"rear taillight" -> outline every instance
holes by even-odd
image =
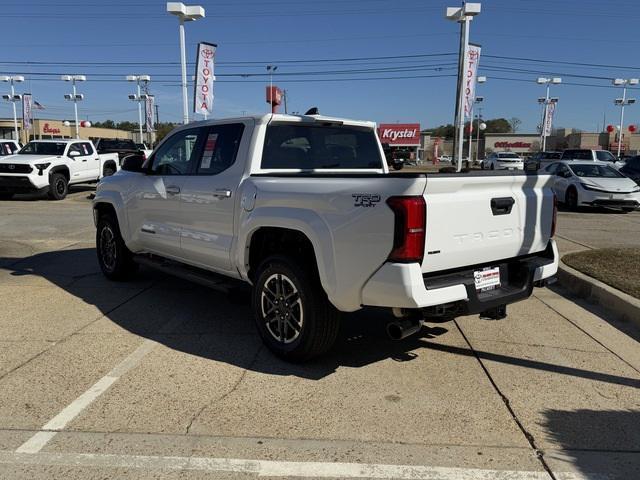
[[[550,236],[552,237],[555,235],[557,222],[557,198],[555,194],[553,196],[553,212],[552,221],[551,232]]]
[[[396,262],[411,263],[416,262],[421,263],[423,259],[425,240],[426,208],[425,201],[422,196],[400,196],[388,198],[387,203],[395,215],[395,223],[393,248],[388,258],[389,261]]]

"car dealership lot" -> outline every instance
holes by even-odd
[[[640,367],[639,332],[592,307],[576,305],[557,290],[539,289],[531,299],[509,307],[509,317],[502,321],[483,321],[474,316],[429,326],[419,335],[394,344],[383,335],[386,315],[372,309],[347,316],[337,348],[326,357],[305,365],[290,365],[273,357],[258,340],[245,297],[233,298],[145,269],[134,283],[113,284],[102,278],[95,258],[89,189],[80,189],[59,203],[28,197],[0,204],[0,391],[0,478],[157,478],[253,478],[257,475],[314,478],[551,478],[546,467],[558,478],[589,478],[593,472],[609,473],[614,478],[631,478],[640,466]],[[560,212],[557,238],[561,250],[637,244],[640,232],[640,213]]]

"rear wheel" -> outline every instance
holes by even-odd
[[[634,211],[636,209],[633,207],[623,207],[622,210],[623,213],[629,213]]]
[[[112,175],[116,173],[116,170],[114,166],[110,165],[106,165],[103,170],[103,177],[107,177]]]
[[[252,295],[252,301],[257,329],[268,348],[279,357],[291,361],[304,361],[317,356],[329,350],[334,344],[339,328],[339,313],[329,301],[316,274],[302,269],[292,259],[282,256],[270,256],[259,267]]]
[[[570,187],[567,191],[565,195],[565,203],[568,209],[573,211],[577,210],[578,206],[578,194],[574,187]]]
[[[113,214],[105,214],[100,217],[98,222],[96,234],[96,250],[100,267],[104,275],[111,280],[119,281],[129,279],[137,270],[138,265],[134,262],[132,253],[128,250],[120,233],[117,220]]]
[[[65,175],[61,173],[54,173],[50,175],[49,184],[49,188],[48,195],[50,199],[55,200],[60,200],[64,199],[67,195],[68,191],[68,181]]]

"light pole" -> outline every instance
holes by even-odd
[[[541,132],[541,151],[545,151],[546,147],[547,128],[546,128],[548,120],[548,108],[551,103],[553,103],[555,109],[555,105],[558,101],[558,97],[550,99],[549,95],[550,93],[550,84],[560,84],[562,81],[562,79],[558,77],[548,78],[542,77],[537,78],[537,84],[546,84],[546,95],[543,99],[542,97],[538,99],[538,102],[544,105]]]
[[[144,99],[141,93],[141,82],[145,83],[144,84],[145,90],[146,93],[151,77],[148,75],[128,75],[125,80],[132,82],[136,82],[137,86],[137,94],[129,94],[128,97],[130,100],[138,102],[139,130],[140,140],[141,144],[143,141],[143,129],[142,106],[142,102],[147,100],[147,94],[144,95]]]
[[[21,95],[15,95],[15,89],[14,84],[24,82],[24,76],[2,76],[0,79],[4,82],[10,82],[11,92],[10,96],[8,95],[3,95],[3,98],[8,101],[12,102],[13,108],[14,132],[15,140],[18,141],[18,129],[17,116],[16,103],[22,99]]]
[[[75,128],[76,138],[80,138],[79,133],[79,126],[78,113],[77,102],[82,101],[84,97],[83,94],[78,94],[76,88],[76,82],[86,81],[86,75],[63,75],[61,78],[62,81],[72,82],[72,94],[65,94],[64,97],[67,100],[74,102]]]
[[[181,82],[183,105],[183,123],[187,124],[189,121],[186,64],[185,36],[184,27],[185,21],[193,21],[205,17],[205,11],[203,7],[195,5],[188,6],[180,2],[167,2],[167,12],[177,16],[179,20],[179,33],[181,56]]]
[[[266,69],[269,74],[269,98],[268,102],[270,105],[271,109],[271,113],[274,113],[273,96],[273,80],[272,82],[274,72],[276,71],[278,67],[273,65],[267,65]]]
[[[639,83],[639,79],[635,78],[627,79],[613,79],[613,85],[618,86],[623,85],[623,97],[614,100],[614,104],[621,107],[620,121],[619,128],[619,134],[617,150],[617,156],[619,159],[621,152],[621,148],[624,124],[624,109],[625,105],[630,105],[635,103],[636,99],[626,99],[626,93],[627,85],[636,85]]]
[[[461,24],[458,75],[455,122],[456,131],[455,134],[455,142],[457,153],[457,170],[460,171],[462,167],[462,162],[464,135],[464,100],[465,90],[464,86],[465,74],[468,69],[468,50],[470,21],[481,12],[481,3],[464,3],[462,7],[447,7],[446,16],[449,20],[455,21]]]
[[[472,160],[472,150],[473,128],[473,116],[474,104],[481,103],[485,98],[481,96],[476,96],[472,103],[470,115],[469,138],[468,161],[471,162]],[[486,82],[486,76],[479,76],[477,79],[477,83],[481,84]],[[478,149],[478,145],[476,145],[476,150]]]

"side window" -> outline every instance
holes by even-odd
[[[151,174],[164,175],[185,175],[190,173],[192,164],[195,159],[195,153],[196,145],[203,129],[197,128],[180,131],[169,138],[160,148],[155,154],[152,159],[149,171]]]
[[[560,164],[557,169],[555,173],[560,176],[567,177],[568,169],[565,165]]]
[[[76,152],[80,154],[80,155],[84,155],[83,150],[80,143],[74,143],[70,145],[69,150],[69,154],[72,152]]]
[[[215,175],[227,169],[235,162],[242,135],[244,128],[244,124],[229,124],[223,125],[213,126],[205,130],[206,136],[203,143],[202,154],[197,170],[197,174],[202,175]]]
[[[91,155],[94,153],[92,144],[88,142],[84,142],[80,144],[83,155]]]
[[[551,174],[555,174],[555,173],[558,168],[559,164],[558,163],[554,163],[550,165],[544,170]]]

